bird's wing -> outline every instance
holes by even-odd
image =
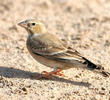
[[[82,55],[74,49],[70,47],[68,47],[68,49],[66,51],[52,55],[50,55],[44,56],[50,59],[57,60],[55,61],[60,61],[68,63],[70,62],[70,63],[74,62],[72,63],[77,62],[84,63],[85,61],[84,57],[80,56]]]
[[[53,35],[51,34],[43,34],[43,37],[42,35],[38,36],[31,37],[29,40],[29,42],[28,42],[31,48],[33,53],[38,54],[45,57],[49,59],[56,60],[56,61],[69,62],[76,61],[83,62],[85,61],[81,55],[74,49],[70,47],[68,47],[68,43],[66,46],[64,42]]]
[[[30,47],[33,53],[36,53],[42,55],[52,55],[66,51],[67,48],[66,47],[65,43],[55,36],[56,35],[50,34],[45,34],[47,33],[40,35],[39,36],[35,36],[35,35],[30,37],[27,41],[27,43]]]

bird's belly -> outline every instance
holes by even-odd
[[[63,67],[63,64],[49,59],[43,57],[38,55],[32,54],[33,58],[35,59],[40,63],[46,66],[54,68],[58,68]]]

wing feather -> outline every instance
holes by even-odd
[[[32,50],[32,52],[41,56],[43,56],[49,59],[52,59],[57,61],[68,62],[75,62],[73,61],[83,62],[85,61],[82,56],[81,56],[79,52],[78,52],[74,49],[70,47],[69,47],[66,45],[65,44],[63,41],[57,38],[54,38],[55,36],[51,34],[43,34],[43,37],[42,35],[38,36],[30,37],[30,39],[27,39],[30,41],[27,41],[28,44]]]
[[[43,55],[52,55],[66,51],[67,48],[65,46],[63,41],[62,41],[58,38],[52,34],[43,34],[43,37],[42,35],[38,36],[33,36],[29,37],[29,39],[27,41],[27,45],[30,46],[31,49],[33,53],[37,53]]]

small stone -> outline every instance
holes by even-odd
[[[24,87],[21,89],[26,92],[28,90]]]
[[[3,88],[3,83],[0,83],[0,88]]]
[[[80,76],[78,75],[74,76],[77,78],[80,78]]]
[[[100,89],[105,90],[105,88],[103,87]]]
[[[99,94],[104,95],[105,95],[105,93],[101,91],[100,90]]]
[[[55,98],[55,96],[51,96],[51,98]]]

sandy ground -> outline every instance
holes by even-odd
[[[60,38],[64,38],[69,37],[70,39],[70,44],[79,51],[82,55],[86,57],[93,62],[97,64],[101,64],[106,70],[110,72],[110,0],[0,0],[0,100],[59,100],[110,100],[110,78],[104,77],[101,75],[87,70],[75,68],[64,71],[64,72],[67,77],[53,77],[49,79],[42,79],[38,80],[32,78],[33,75],[40,76],[42,71],[48,71],[53,70],[36,62],[30,55],[28,52],[25,44],[27,36],[27,32],[16,24],[23,20],[31,18],[38,18],[44,22],[49,32],[53,32],[53,34],[57,34]]]

